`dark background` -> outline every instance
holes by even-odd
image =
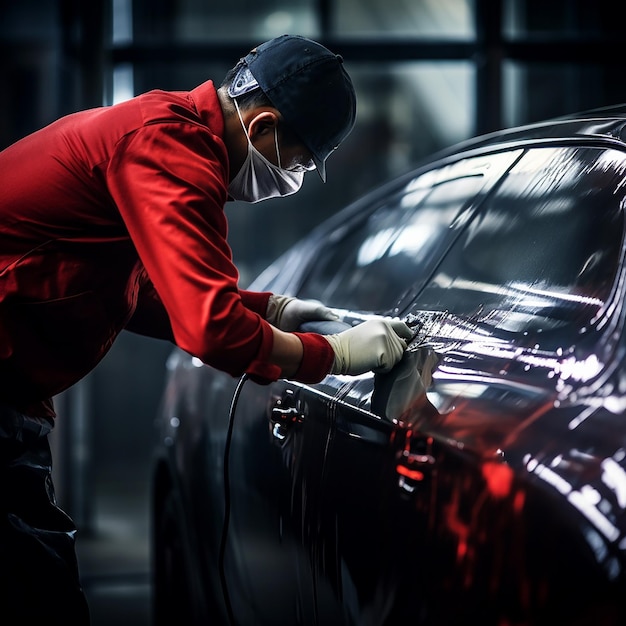
[[[342,55],[356,87],[359,102],[356,128],[328,163],[328,182],[324,185],[314,176],[308,176],[300,194],[251,206],[235,202],[227,208],[233,252],[244,287],[270,261],[322,220],[377,184],[402,173],[440,149],[474,135],[591,108],[626,102],[623,60],[624,29],[613,4],[603,0],[215,0],[0,0],[0,149],[67,113],[90,107],[112,104],[153,88],[189,90],[210,77],[218,83],[230,67],[254,45],[285,32],[311,36]],[[56,484],[60,501],[80,526],[78,543],[81,566],[95,624],[149,623],[149,477],[156,430],[154,425],[170,345],[124,333],[92,375],[56,399],[59,419],[53,438]]]

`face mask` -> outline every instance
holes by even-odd
[[[240,170],[230,183],[228,189],[230,196],[236,200],[254,203],[269,198],[286,196],[297,192],[301,187],[304,176],[304,171],[289,171],[273,164],[260,153],[253,145],[246,129],[236,99],[235,102],[236,109],[248,142],[248,150],[246,158]],[[280,159],[276,128],[274,127],[276,148],[279,165]]]

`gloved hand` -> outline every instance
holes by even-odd
[[[298,330],[302,323],[308,321],[317,321],[322,320],[335,321],[340,318],[321,302],[312,300],[303,300],[293,297],[278,295],[271,295],[269,299],[266,314],[266,320],[275,327],[286,332],[292,332]]]
[[[325,336],[335,353],[335,357],[331,373],[355,375],[364,373],[371,370],[375,372],[388,372],[401,358],[406,349],[408,340],[413,336],[413,332],[405,323],[400,320],[370,319],[350,329],[337,334]]]

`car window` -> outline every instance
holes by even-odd
[[[624,223],[626,156],[618,151],[587,148],[540,148],[529,150],[510,170],[485,202],[436,270],[431,281],[417,298],[417,309],[436,310],[470,317],[507,331],[545,330],[575,322],[583,326],[598,317],[609,300],[620,258]]]
[[[326,238],[298,292],[299,297],[319,299],[330,306],[354,310],[378,312],[387,311],[421,278],[425,280],[427,269],[434,261],[446,238],[450,236],[452,227],[462,221],[462,215],[478,202],[479,195],[489,181],[493,182],[522,152],[521,151],[492,156],[490,161],[480,158],[468,159],[426,172],[412,180],[395,193],[387,197],[360,222],[346,224]]]

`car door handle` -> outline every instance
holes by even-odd
[[[277,400],[271,410],[272,433],[274,437],[282,441],[286,437],[289,427],[298,422],[302,421],[303,415],[297,405],[297,401],[292,392],[288,391],[287,393]]]
[[[295,407],[282,407],[277,403],[272,410],[272,417],[273,421],[280,422],[290,422],[299,418],[299,410]]]

